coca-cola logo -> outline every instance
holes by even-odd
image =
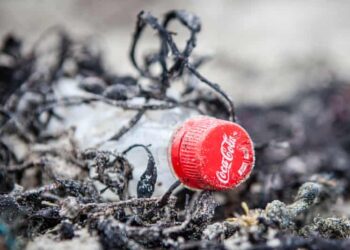
[[[234,132],[233,134],[228,136],[227,134],[223,134],[223,139],[220,146],[220,150],[222,158],[221,163],[220,169],[216,172],[216,175],[218,179],[222,184],[226,184],[229,182],[230,176],[230,170],[232,166],[232,163],[234,159],[234,154],[237,138],[238,133]]]

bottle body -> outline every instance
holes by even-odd
[[[254,166],[255,158],[253,143],[248,133],[237,123],[200,115],[196,110],[180,106],[172,109],[147,111],[142,115],[141,119],[124,134],[116,140],[109,140],[122,130],[124,130],[135,116],[137,111],[133,110],[126,110],[101,102],[97,102],[89,105],[82,105],[75,107],[63,108],[60,113],[64,120],[66,127],[76,127],[75,138],[81,150],[92,148],[118,153],[122,153],[131,146],[138,144],[147,146],[154,158],[157,174],[157,178],[153,196],[162,196],[178,178],[187,188],[213,190],[228,190],[237,186],[248,178]],[[137,184],[147,168],[149,156],[143,147],[134,147],[125,156],[132,165],[132,178],[129,182],[128,191],[130,196],[137,197]],[[144,98],[133,98],[128,101],[140,104],[145,103]],[[70,93],[77,95],[85,95],[77,88],[74,92],[70,86]],[[96,181],[99,190],[106,188]],[[97,175],[91,167],[90,177]],[[108,199],[114,199],[111,191]]]
[[[131,145],[136,144],[150,145],[149,148],[154,158],[157,169],[157,180],[154,193],[155,196],[159,196],[168,190],[168,189],[177,179],[174,175],[170,165],[169,156],[169,144],[174,131],[186,120],[199,114],[192,110],[180,107],[169,110],[157,111],[150,111],[146,113],[136,125],[116,142],[113,143],[118,152],[122,152]],[[143,148],[135,148],[127,153],[126,157],[133,166],[133,178],[129,183],[129,194],[136,197],[136,191],[137,183],[147,166],[148,158],[147,154]]]
[[[117,153],[121,153],[130,146],[136,144],[150,145],[149,148],[154,157],[157,169],[157,182],[155,187],[154,196],[161,196],[176,180],[169,165],[168,154],[169,143],[174,130],[186,120],[200,114],[195,110],[183,107],[178,107],[166,110],[158,110],[146,111],[139,121],[127,132],[117,140],[113,141],[108,140],[128,124],[130,120],[135,116],[137,111],[126,110],[99,102],[88,105],[83,105],[58,108],[59,113],[64,119],[64,123],[65,127],[75,127],[75,138],[81,150],[92,148],[111,151]],[[130,180],[128,190],[130,195],[136,197],[137,184],[147,167],[148,159],[147,154],[143,148],[137,147],[128,152],[125,156],[132,165],[133,169],[132,176],[134,177]],[[79,88],[77,82],[71,79],[67,79],[60,82],[56,88],[56,93],[57,98],[71,96],[77,96],[87,97],[91,96]],[[137,103],[145,103],[144,98],[134,98],[130,101]],[[51,129],[54,130],[62,124],[51,124]],[[103,190],[103,186],[99,185],[98,188]],[[111,197],[110,192],[105,192]]]

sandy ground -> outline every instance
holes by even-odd
[[[334,75],[346,80],[350,78],[350,58],[347,53],[350,42],[350,1],[218,1],[214,0],[190,1],[129,1],[57,0],[46,1],[38,0],[27,1],[11,0],[0,0],[0,36],[13,31],[31,44],[46,29],[55,25],[62,25],[82,39],[89,37],[98,40],[105,53],[110,68],[122,74],[134,72],[127,58],[127,53],[137,13],[141,10],[148,10],[159,16],[167,10],[175,8],[193,11],[202,19],[202,32],[199,38],[197,53],[210,55],[214,59],[201,70],[205,75],[221,84],[237,102],[252,102],[264,103],[283,100],[302,87],[322,84]],[[143,51],[152,48],[155,39],[150,32],[145,38],[146,45]],[[183,30],[179,34],[179,41],[184,34]],[[178,31],[178,26],[173,26],[174,30]]]

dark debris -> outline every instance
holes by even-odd
[[[40,235],[54,235],[57,241],[75,240],[81,228],[89,229],[91,235],[97,236],[104,249],[238,249],[332,249],[348,249],[350,231],[349,214],[343,215],[333,211],[337,204],[341,204],[348,209],[350,181],[350,85],[333,79],[328,86],[303,92],[291,100],[281,104],[264,107],[256,106],[243,106],[236,110],[230,98],[219,86],[200,74],[197,68],[206,60],[191,58],[201,27],[200,18],[188,12],[175,10],[167,13],[161,22],[148,12],[140,12],[131,44],[130,60],[140,76],[115,75],[106,69],[100,52],[92,49],[88,44],[77,43],[62,29],[53,29],[43,35],[27,55],[21,51],[22,40],[12,34],[5,37],[1,46],[0,63],[0,243],[13,250],[13,242],[6,241],[11,232],[24,244]],[[180,191],[175,192],[181,183],[177,182],[161,197],[152,197],[157,177],[157,169],[152,155],[146,145],[130,145],[129,150],[137,146],[145,149],[149,159],[144,165],[145,171],[138,183],[137,198],[130,197],[127,192],[128,183],[132,176],[133,167],[122,154],[94,149],[82,151],[74,144],[74,128],[62,134],[47,134],[46,130],[51,121],[59,122],[63,119],[55,110],[61,106],[91,105],[97,101],[128,110],[137,110],[136,115],[116,134],[109,139],[116,141],[127,133],[141,118],[147,110],[160,110],[183,106],[193,108],[203,114],[233,120],[238,116],[240,122],[250,133],[256,143],[256,166],[252,175],[239,189],[226,193]],[[80,79],[79,85],[82,90],[91,93],[92,97],[67,97],[56,99],[53,89],[62,76]],[[158,51],[147,54],[142,63],[136,60],[136,50],[147,25],[156,32],[161,45]],[[191,32],[185,47],[181,52],[173,39],[173,33],[167,30],[169,23],[177,20]],[[53,63],[43,65],[39,62],[51,53],[40,50],[40,46],[50,35],[58,35]],[[166,95],[174,80],[183,80],[184,88],[180,100],[174,100]],[[10,138],[27,150],[24,156],[8,142]],[[207,91],[187,79],[197,79],[209,86],[213,92]],[[117,201],[107,200],[103,195],[108,189],[118,197]],[[143,104],[136,104],[129,101],[135,97],[144,97],[147,101]],[[162,71],[157,75],[150,69],[155,65],[159,65]],[[141,83],[141,79],[148,79],[152,85],[146,88]],[[100,190],[93,184],[97,180],[105,187]],[[54,146],[62,140],[68,142],[65,147]],[[57,172],[57,166],[65,167],[66,171]],[[242,200],[245,214],[240,216]],[[38,150],[34,146],[45,145],[44,149]],[[221,196],[222,204],[217,203],[217,195]],[[95,172],[94,177],[90,177],[90,172]],[[157,105],[150,102],[157,99]]]

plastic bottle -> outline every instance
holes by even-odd
[[[110,150],[121,153],[130,146],[134,144],[150,145],[149,148],[154,157],[158,176],[154,196],[161,196],[178,178],[186,187],[197,189],[227,190],[236,186],[250,175],[254,162],[254,155],[253,144],[245,130],[237,124],[213,118],[201,116],[195,110],[182,107],[167,110],[151,111],[145,112],[140,121],[117,141],[107,141],[135,115],[135,111],[127,111],[102,103],[97,102],[90,105],[83,105],[63,109],[66,126],[76,126],[75,137],[82,149],[90,148],[99,145],[100,149]],[[129,194],[135,196],[138,181],[146,168],[148,160],[148,156],[143,148],[135,148],[125,155],[133,167],[133,178],[129,183]],[[60,83],[56,94],[64,96],[68,94],[76,96],[85,96],[86,92],[79,90],[69,79]]]
[[[154,196],[161,196],[178,179],[187,187],[193,189],[226,190],[236,187],[248,177],[254,165],[254,153],[253,144],[247,132],[238,124],[200,115],[192,110],[184,108],[176,108],[171,110],[146,112],[143,118],[124,136],[114,143],[116,150],[121,152],[131,145],[136,144],[150,145],[149,148],[153,155],[156,163],[158,176]],[[126,156],[130,163],[134,166],[133,177],[129,184],[129,194],[136,196],[137,183],[146,168],[148,157],[144,149],[140,148],[133,148]]]

